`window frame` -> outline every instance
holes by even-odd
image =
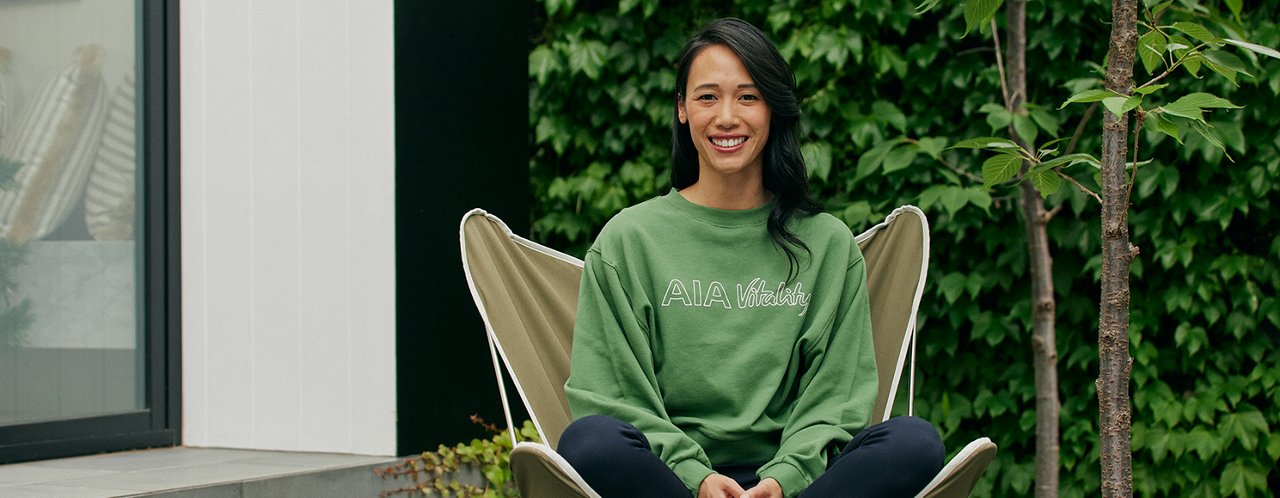
[[[181,279],[180,215],[179,38],[179,0],[141,0],[142,74],[142,150],[144,182],[143,191],[143,267],[142,320],[145,346],[144,375],[146,383],[144,408],[128,413],[0,426],[0,464],[133,449],[174,446],[181,443]]]

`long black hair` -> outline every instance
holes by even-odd
[[[788,228],[788,222],[795,213],[815,214],[821,211],[821,206],[808,190],[807,173],[798,141],[798,126],[801,115],[794,74],[772,41],[755,26],[736,18],[722,18],[709,23],[692,36],[683,49],[678,62],[675,95],[677,106],[673,119],[671,183],[674,188],[682,189],[697,182],[699,174],[698,153],[692,141],[689,125],[679,121],[678,104],[684,100],[691,65],[695,57],[706,47],[717,44],[727,46],[740,59],[771,112],[770,132],[763,152],[763,188],[774,195],[774,204],[768,218],[767,229],[771,238],[787,256],[789,265],[788,280],[798,271],[798,257],[792,245],[809,253],[808,246]]]

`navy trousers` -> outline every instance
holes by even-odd
[[[929,423],[916,417],[896,417],[860,431],[828,465],[827,471],[812,483],[800,496],[807,498],[872,497],[912,497],[927,484],[943,466],[944,450],[938,431]],[[654,454],[644,434],[632,425],[604,415],[593,415],[574,421],[562,435],[557,450],[603,498],[660,498],[689,496],[689,491],[671,469]],[[759,480],[755,473],[763,462],[752,464],[733,463],[713,466],[714,471],[732,478],[745,489],[755,486]]]

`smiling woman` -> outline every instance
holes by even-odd
[[[921,489],[942,465],[943,449],[936,429],[919,418],[901,417],[869,425],[877,384],[863,256],[845,224],[821,210],[810,194],[796,132],[800,115],[793,74],[775,46],[755,27],[738,19],[720,19],[693,35],[680,56],[674,94],[672,189],[667,194],[623,210],[606,225],[585,257],[566,395],[575,421],[561,434],[558,451],[601,496],[681,496],[752,498],[808,496],[908,496]]]
[[[706,48],[696,57],[689,76],[689,89],[677,103],[678,121],[689,127],[694,146],[698,153],[698,181],[681,192],[696,203],[724,209],[745,209],[763,204],[766,198],[762,180],[763,152],[769,137],[770,111],[741,61],[729,48],[723,45],[713,45]],[[749,191],[747,196],[734,195],[745,188]]]

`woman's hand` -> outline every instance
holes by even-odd
[[[756,486],[739,495],[739,498],[783,498],[783,492],[778,482],[772,478],[765,478]]]
[[[738,498],[743,495],[744,491],[742,487],[735,481],[731,478],[717,473],[712,473],[703,480],[700,486],[698,494],[698,498]],[[781,497],[780,493],[777,497]]]

